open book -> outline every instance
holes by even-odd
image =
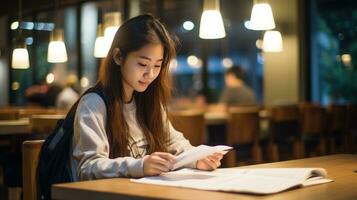
[[[181,170],[164,173],[159,176],[150,177],[146,177],[138,179],[130,179],[134,182],[152,184],[181,187],[206,190],[221,191],[246,193],[259,194],[270,194],[280,192],[291,188],[307,186],[330,182],[333,181],[327,178],[327,172],[321,168],[242,168],[222,168],[210,172],[193,169],[188,169],[186,168]]]

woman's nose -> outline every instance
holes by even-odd
[[[151,67],[149,67],[146,73],[146,74],[149,78],[153,78],[154,76],[154,69]]]

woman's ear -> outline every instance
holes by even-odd
[[[121,57],[121,53],[119,48],[114,48],[113,53],[113,57],[114,61],[117,65],[121,65],[122,60]]]

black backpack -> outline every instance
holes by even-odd
[[[65,119],[58,121],[55,130],[47,137],[42,146],[40,153],[38,167],[38,176],[40,189],[41,199],[51,199],[51,188],[52,184],[59,183],[72,182],[75,180],[72,176],[70,164],[71,149],[73,133],[73,129],[74,119],[79,100],[72,106]],[[89,93],[95,93],[99,95],[104,101],[107,108],[107,100],[103,90],[101,86],[98,84],[93,87],[87,90],[82,96]]]

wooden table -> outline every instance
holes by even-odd
[[[209,112],[205,112],[204,116],[206,125],[219,125],[226,124],[227,121],[229,116],[227,112],[207,111]],[[259,116],[261,120],[259,121],[264,121],[264,123],[270,119],[270,115],[271,115],[270,111],[266,109],[264,109],[259,111]]]
[[[143,184],[130,182],[130,179],[120,178],[108,179],[61,184],[54,185],[52,195],[53,199],[83,199],[87,200],[96,199],[144,199],[148,198],[155,199],[220,199],[238,199],[242,200],[251,199],[272,199],[276,200],[295,199],[357,199],[357,173],[353,171],[357,170],[357,155],[345,154],[334,155],[288,161],[248,166],[245,167],[259,168],[266,167],[322,167],[326,169],[330,178],[335,182],[314,186],[294,189],[277,194],[260,196],[261,195],[253,195],[233,193],[207,191],[163,186]]]
[[[226,123],[228,119],[228,114],[225,112],[205,112],[204,116],[205,120],[205,124],[208,125],[217,125],[226,124]]]
[[[16,135],[29,133],[29,119],[27,118],[22,118],[24,119],[14,120],[0,120],[0,135]]]
[[[41,126],[41,122],[43,126],[47,126],[48,121],[53,121],[51,125],[54,126],[59,119],[64,119],[66,115],[60,114],[50,114],[52,115],[44,114],[37,114],[39,115],[34,115],[33,114],[32,119],[26,118],[21,118],[17,120],[0,120],[0,135],[16,135],[31,134],[30,120],[34,121],[32,122],[37,121],[36,126]]]

